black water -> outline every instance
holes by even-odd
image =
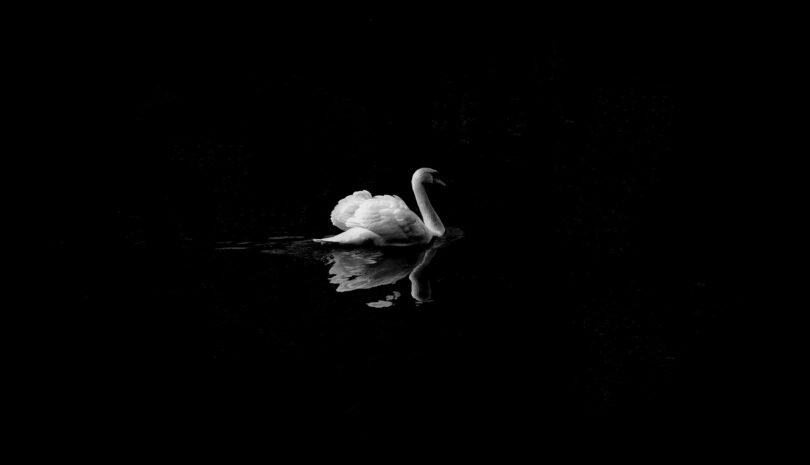
[[[48,270],[55,294],[81,306],[57,318],[67,328],[51,356],[61,373],[111,419],[143,417],[154,423],[244,417],[305,436],[317,434],[355,440],[405,433],[428,437],[530,437],[537,425],[635,418],[701,426],[726,421],[736,408],[730,395],[735,354],[725,343],[733,321],[724,224],[731,214],[712,187],[718,167],[691,135],[702,115],[687,109],[679,45],[665,38],[590,41],[528,33],[507,43],[446,41],[380,46],[406,26],[360,20],[355,24],[359,37],[288,46],[271,32],[249,30],[224,41],[203,39],[148,49],[129,44],[117,50],[127,58],[101,86],[109,90],[98,119],[107,121],[72,136],[96,149],[88,159],[55,159],[51,182],[60,189],[49,211],[59,231],[51,240],[55,265]],[[357,189],[400,196],[415,209],[409,186],[410,174],[422,165],[438,169],[449,186],[429,193],[452,238],[428,250],[356,251],[319,246],[308,239],[335,233],[328,216],[337,200]]]

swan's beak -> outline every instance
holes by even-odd
[[[446,187],[446,184],[442,181],[439,179],[434,177],[434,183],[435,183],[441,186]]]

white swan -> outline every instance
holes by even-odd
[[[427,244],[435,237],[442,237],[445,233],[445,228],[429,201],[424,185],[434,183],[444,186],[443,182],[438,179],[436,170],[429,168],[421,168],[414,173],[411,183],[423,221],[397,196],[382,195],[372,197],[368,191],[358,191],[338,202],[331,214],[331,222],[345,232],[332,237],[314,240],[320,243],[332,243],[348,245],[372,244],[378,246],[402,246]]]

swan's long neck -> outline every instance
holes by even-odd
[[[429,200],[424,186],[422,182],[416,179],[412,181],[412,186],[423,221],[430,232],[435,236],[443,236],[445,232],[445,228],[439,217],[432,206]]]

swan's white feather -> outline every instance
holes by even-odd
[[[331,216],[333,224],[346,232],[333,237],[317,241],[322,242],[330,242],[355,245],[366,242],[372,242],[378,245],[406,245],[429,242],[431,236],[421,219],[414,213],[400,197],[393,195],[373,196],[366,190],[356,192],[339,201],[333,210]]]
[[[389,245],[428,242],[431,236],[422,221],[398,196],[382,195],[361,202],[352,215],[344,223],[350,228],[362,228],[370,231],[381,237]]]
[[[347,245],[361,245],[369,242],[380,243],[382,242],[380,236],[364,228],[357,227],[353,227],[335,236],[321,239],[314,239],[315,242],[324,243],[337,243]]]
[[[365,190],[361,191],[357,191],[339,201],[331,213],[331,220],[333,225],[344,231],[348,230],[350,228],[346,225],[346,221],[351,218],[362,202],[371,199],[372,197],[369,191]]]

